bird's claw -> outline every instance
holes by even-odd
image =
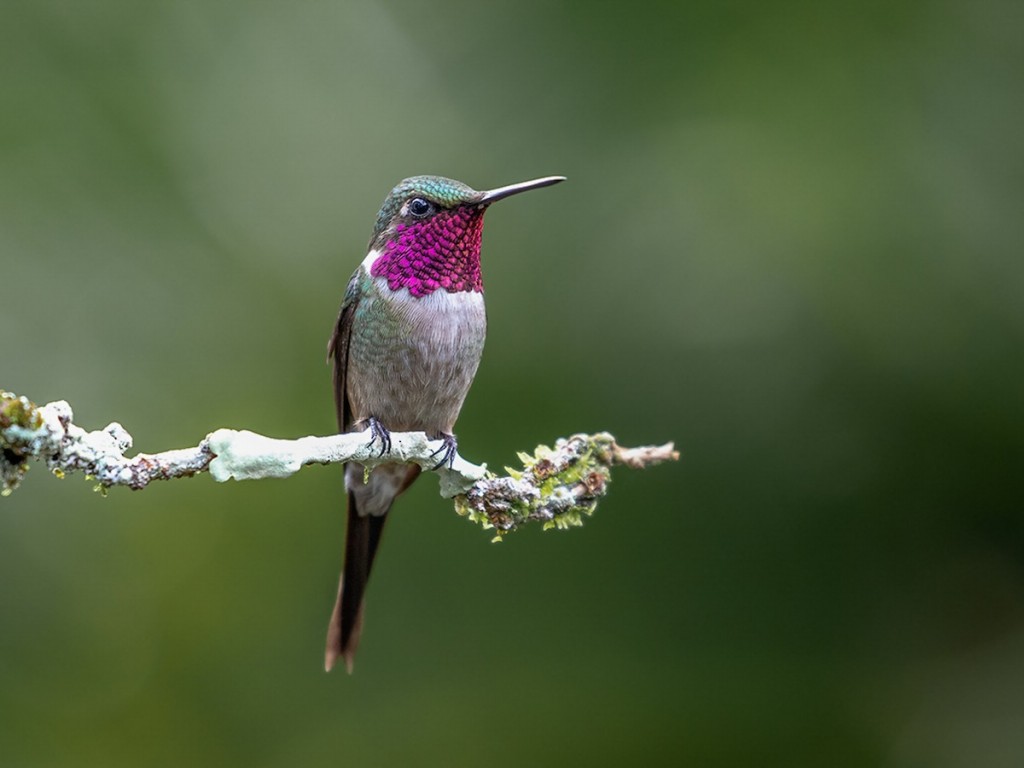
[[[449,470],[453,465],[455,456],[457,455],[457,440],[455,435],[447,434],[442,434],[440,439],[442,440],[442,445],[429,456],[434,457],[441,453],[441,460],[431,468],[431,472],[447,464]]]
[[[371,439],[369,444],[372,446],[379,438],[381,445],[378,457],[382,457],[386,453],[390,453],[392,445],[390,431],[383,426],[376,418],[371,416],[369,419],[369,428],[371,431]]]

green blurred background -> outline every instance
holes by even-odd
[[[0,38],[0,322],[5,330],[0,385],[39,402],[66,398],[89,429],[120,420],[145,452],[187,446],[221,425],[288,437],[331,431],[333,419],[325,343],[348,276],[361,259],[378,205],[394,182],[413,173],[442,173],[482,188],[554,173],[570,182],[501,204],[489,214],[484,251],[490,330],[482,366],[458,426],[463,454],[499,467],[520,450],[574,431],[610,429],[627,445],[676,439],[684,458],[678,465],[616,474],[609,498],[581,531],[519,533],[501,545],[454,514],[427,477],[396,507],[370,591],[366,629],[354,677],[322,673],[322,645],[340,563],[343,520],[340,470],[314,467],[289,480],[216,486],[208,477],[100,497],[78,475],[58,482],[39,465],[0,509],[0,762],[5,766],[636,765],[1021,766],[1024,761],[1024,506],[1021,502],[1024,304],[1024,12],[1016,2],[718,3],[485,3],[4,0]]]

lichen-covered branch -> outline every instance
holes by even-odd
[[[43,460],[56,476],[79,471],[94,479],[99,490],[121,485],[138,490],[157,480],[185,477],[208,471],[217,481],[288,477],[305,465],[356,462],[369,467],[391,462],[415,463],[427,470],[433,469],[443,448],[443,442],[430,440],[423,432],[391,433],[391,448],[385,453],[369,432],[287,440],[269,438],[252,432],[223,429],[210,433],[196,447],[125,457],[133,438],[115,422],[100,430],[88,432],[74,424],[71,407],[62,400],[39,407],[26,398],[0,391],[0,494],[7,496],[17,487],[33,459]],[[599,498],[605,495],[612,465],[640,468],[679,458],[672,444],[634,448],[621,448],[609,433],[560,438],[553,447],[539,446],[533,454],[519,453],[522,469],[506,468],[507,476],[498,476],[456,455],[452,464],[438,469],[442,496],[455,499],[456,511],[502,535],[529,521],[541,521],[545,527],[574,527],[593,512]]]

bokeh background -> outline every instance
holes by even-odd
[[[581,531],[524,531],[501,544],[454,514],[427,477],[395,509],[371,587],[364,639],[354,676],[322,673],[322,644],[341,559],[343,489],[338,468],[310,468],[290,480],[217,485],[208,477],[100,497],[79,476],[57,481],[39,465],[0,507],[0,761],[4,766],[637,765],[1019,766],[1024,764],[1024,508],[1022,497],[1024,286],[1024,17],[1020,3],[991,1],[822,3],[324,2],[4,0],[0,36],[0,385],[39,402],[66,398],[89,429],[120,420],[145,452],[190,445],[221,425],[287,437],[330,432],[333,420],[325,344],[348,276],[361,259],[378,205],[394,182],[413,173],[442,173],[482,188],[555,173],[570,182],[503,203],[489,213],[484,256],[490,328],[484,359],[458,428],[465,456],[500,467],[521,450],[575,431],[610,429],[626,445],[677,440],[680,464],[615,475],[610,497]]]

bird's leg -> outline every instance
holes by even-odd
[[[430,469],[433,471],[447,464],[449,469],[453,466],[454,459],[457,454],[457,440],[455,435],[451,434],[441,433],[440,438],[443,442],[437,450],[430,454],[431,457],[441,454],[441,460]]]
[[[390,431],[382,425],[376,417],[370,416],[368,420],[370,430],[372,435],[370,445],[373,445],[379,438],[381,446],[378,456],[379,457],[391,451],[391,438]]]

